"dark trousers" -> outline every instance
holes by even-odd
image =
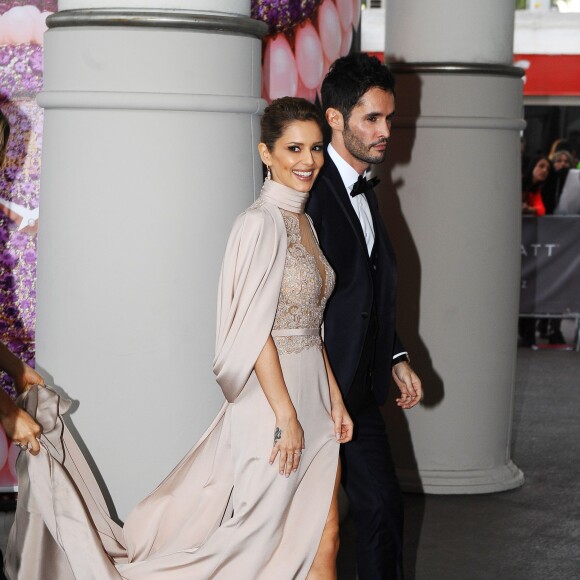
[[[402,498],[395,472],[384,421],[376,403],[356,412],[353,417],[355,424],[355,436],[353,441],[341,446],[342,484],[349,499],[351,513],[355,522],[357,567],[359,580],[403,580],[402,560],[403,508]]]
[[[358,368],[345,401],[355,425],[353,441],[341,446],[342,484],[349,499],[351,513],[355,522],[358,580],[403,580],[402,560],[403,508],[402,498],[394,467],[385,424],[372,391],[373,380],[374,354],[378,324],[374,306],[370,314],[369,325]]]

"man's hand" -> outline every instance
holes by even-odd
[[[410,409],[422,400],[422,387],[420,379],[410,366],[408,362],[404,361],[395,365],[392,370],[392,375],[395,383],[401,392],[401,396],[396,399],[397,405],[404,409]]]

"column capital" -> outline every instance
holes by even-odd
[[[195,0],[195,3],[190,0],[124,0],[120,3],[119,0],[59,0],[58,4],[61,11],[75,9],[92,9],[123,8],[124,10],[143,9],[168,10],[183,10],[200,12],[233,14],[250,16],[251,10],[251,0]]]
[[[465,74],[474,75],[485,75],[515,77],[520,78],[525,75],[525,70],[517,66],[485,63],[472,63],[454,62],[450,61],[448,62],[386,62],[393,73],[398,74],[448,74],[461,75]]]
[[[268,31],[267,25],[263,22],[244,16],[235,15],[209,14],[180,10],[135,9],[104,8],[102,9],[79,9],[59,11],[47,18],[47,25],[49,29],[68,27],[96,26],[111,27],[144,27],[201,30],[223,33],[231,33],[257,37],[261,39]]]

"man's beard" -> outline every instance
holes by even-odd
[[[366,163],[373,164],[378,164],[383,162],[386,156],[386,149],[383,151],[372,151],[371,147],[387,142],[387,139],[382,139],[376,142],[372,143],[368,146],[351,131],[347,124],[343,132],[343,138],[346,149],[357,159]]]

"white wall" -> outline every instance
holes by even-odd
[[[580,54],[580,14],[576,13],[543,12],[521,11],[515,11],[515,19],[513,52],[517,54]],[[368,9],[362,11],[361,26],[362,35],[361,42],[361,50],[369,52],[384,52],[385,40],[385,25],[386,11],[382,9]],[[456,56],[455,61],[466,61],[464,51],[460,51]],[[423,4],[419,4],[420,9],[424,9]],[[485,7],[485,2],[479,4]]]

